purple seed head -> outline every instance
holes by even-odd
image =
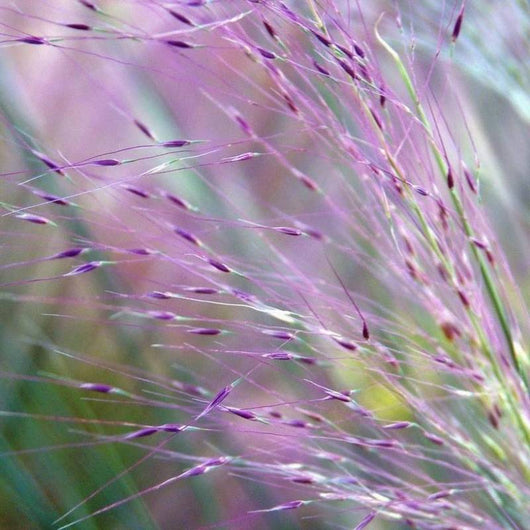
[[[92,271],[100,267],[104,263],[100,261],[92,261],[94,262],[89,262],[81,265],[75,268],[65,275],[66,276],[74,276],[87,273]]]
[[[454,25],[452,35],[452,42],[454,43],[457,39],[460,33],[462,25],[465,7],[465,2],[463,2]]]
[[[45,200],[58,205],[65,206],[72,204],[63,198],[52,194],[51,194],[44,192],[39,191],[41,190],[35,190],[34,193]]]
[[[190,43],[184,41],[178,40],[165,40],[164,42],[168,45],[170,46],[179,48],[184,49],[190,49],[196,47],[196,46]]]
[[[447,185],[449,189],[452,189],[454,186],[454,179],[453,174],[451,169],[449,167],[447,174]]]
[[[114,166],[119,165],[122,163],[118,160],[114,159],[99,159],[92,162],[93,164],[101,166]]]
[[[172,148],[176,148],[186,146],[191,144],[190,140],[179,139],[175,139],[175,140],[166,141],[161,144],[163,147]]]
[[[81,23],[69,23],[64,25],[69,28],[83,31],[87,31],[93,29],[89,25]]]
[[[133,439],[150,436],[159,432],[158,428],[152,427],[154,428],[146,428],[126,434],[124,437],[126,439]]]
[[[272,52],[260,47],[257,48],[258,51],[264,58],[269,59],[275,59],[276,57],[276,55]]]
[[[150,292],[146,295],[151,298],[163,300],[165,300],[173,298],[173,296],[171,293],[167,292],[155,291]]]
[[[383,429],[390,430],[398,430],[410,428],[410,427],[414,425],[410,422],[406,421],[401,421],[399,422],[391,423],[384,426]]]
[[[289,227],[276,227],[273,229],[281,233],[292,236],[299,236],[303,234],[304,233],[300,230],[295,228]]]
[[[50,259],[60,259],[77,257],[88,250],[88,248],[72,248],[58,253],[50,257]]]
[[[146,191],[142,189],[135,186],[129,185],[123,185],[122,187],[126,190],[135,195],[142,198],[149,198],[150,194]]]
[[[51,221],[45,217],[32,214],[24,213],[20,213],[22,214],[16,214],[15,217],[22,220],[35,224],[44,225],[51,224]]]
[[[148,315],[154,319],[158,320],[169,321],[174,320],[178,317],[174,313],[167,311],[150,311],[149,310]]]
[[[97,392],[102,393],[108,393],[113,392],[114,388],[108,385],[95,383],[84,383],[79,386],[79,388],[83,389]]]
[[[251,420],[256,420],[257,418],[256,414],[250,411],[246,410],[233,408],[231,407],[227,407],[227,410],[231,413],[244,419]]]
[[[181,22],[185,24],[193,27],[194,23],[187,17],[180,13],[168,8],[167,11],[170,15]]]
[[[175,227],[174,230],[175,233],[187,241],[197,246],[201,246],[201,242],[194,236],[189,232],[179,227]]]
[[[40,45],[47,44],[46,40],[40,37],[32,36],[27,36],[29,37],[25,37],[17,39],[18,42],[27,43],[25,44]]]
[[[135,119],[134,123],[139,130],[146,136],[150,139],[152,140],[156,139],[152,133],[146,125],[140,121]]]
[[[199,335],[210,336],[214,336],[222,334],[222,330],[215,328],[194,328],[192,329],[187,330],[188,333]]]
[[[208,259],[208,263],[209,263],[216,269],[222,272],[228,273],[231,272],[231,269],[222,263],[214,259]]]

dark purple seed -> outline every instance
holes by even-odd
[[[93,164],[103,166],[115,166],[120,164],[122,163],[118,160],[114,159],[99,159],[101,160],[96,160],[92,162]]]
[[[257,47],[258,52],[265,58],[268,59],[275,59],[276,57],[277,56],[273,53],[267,50],[260,47]]]
[[[92,29],[91,27],[85,24],[71,23],[73,24],[65,24],[65,26],[69,28],[83,31],[87,31]]]
[[[47,43],[47,41],[42,38],[33,36],[28,36],[30,37],[25,37],[17,39],[18,42],[22,42],[27,44],[38,45],[42,45]]]
[[[454,43],[458,37],[460,33],[464,14],[465,3],[463,2],[455,23],[452,34],[452,42]]]
[[[282,340],[291,340],[295,338],[293,334],[280,330],[263,330],[262,333]]]
[[[419,186],[415,186],[414,189],[419,195],[424,196],[428,196],[428,192],[423,188]]]
[[[348,49],[341,45],[336,45],[337,48],[350,59],[353,59],[354,57],[353,53]]]
[[[78,275],[90,272],[100,267],[102,263],[102,262],[97,261],[95,262],[89,262],[79,266],[75,268],[71,271],[64,276],[71,276]]]
[[[323,44],[327,47],[331,46],[332,42],[326,37],[323,35],[315,31],[311,31],[314,36]]]
[[[189,207],[185,201],[174,195],[166,192],[165,197],[173,203],[180,207],[184,209],[189,210]]]
[[[471,191],[475,194],[477,194],[478,190],[475,180],[467,168],[464,168],[464,174],[466,178],[466,181]]]
[[[411,422],[405,421],[400,421],[402,422],[397,422],[389,424],[385,426],[383,426],[383,429],[390,430],[396,430],[405,429],[411,427],[413,424]]]
[[[360,66],[359,64],[359,69],[361,76],[366,82],[370,83],[372,80],[372,79],[366,67],[362,64]]]
[[[31,214],[23,213],[21,214],[17,214],[15,217],[22,220],[36,224],[43,225],[50,224],[51,222],[50,220],[44,217]]]
[[[57,173],[63,176],[65,175],[61,168],[45,155],[37,151],[32,151],[34,155],[38,158],[48,167],[53,170]]]
[[[174,424],[164,424],[159,427],[159,429],[165,432],[170,432],[175,433],[180,432],[184,429],[182,425]]]
[[[355,72],[351,66],[344,61],[342,60],[338,60],[338,62],[342,69],[350,76],[352,80],[356,80],[357,76]]]
[[[163,147],[172,148],[176,148],[185,146],[189,145],[192,141],[181,139],[183,140],[173,140],[164,142],[161,144]]]
[[[84,389],[97,392],[104,393],[109,393],[113,391],[113,387],[112,387],[108,385],[95,383],[84,383],[80,385],[80,389]]]
[[[350,351],[354,351],[358,348],[356,344],[351,341],[345,339],[332,337],[334,338],[332,339],[338,344],[344,348]]]
[[[92,3],[87,0],[78,0],[82,5],[92,10],[97,11],[97,7]]]
[[[317,184],[312,180],[308,177],[303,175],[297,178],[299,178],[299,179],[305,187],[312,191],[316,191],[319,189]]]
[[[203,287],[189,287],[185,289],[186,291],[191,292],[198,294],[218,294],[219,290],[213,288]]]
[[[208,259],[208,261],[213,267],[222,272],[228,273],[232,272],[230,271],[232,270],[222,263],[216,260],[212,259]]]
[[[151,317],[155,319],[160,320],[167,321],[174,320],[178,317],[174,313],[167,311],[149,311],[148,314]]]
[[[499,420],[497,416],[496,416],[494,412],[490,411],[488,414],[488,419],[491,425],[496,429],[500,428],[499,427]]]
[[[376,516],[376,513],[373,512],[369,514],[353,529],[356,530],[361,530],[368,526],[373,520]]]
[[[291,111],[292,111],[296,114],[299,112],[298,109],[290,95],[289,95],[285,93],[284,92],[283,97]]]
[[[138,128],[141,131],[149,138],[153,141],[155,139],[153,135],[146,125],[141,122],[138,120],[134,120],[134,123]]]
[[[230,393],[232,391],[233,387],[232,385],[228,385],[221,390],[208,405],[206,409],[208,411],[218,406],[221,402],[225,400]]]
[[[175,233],[184,239],[193,244],[197,246],[201,246],[201,244],[199,240],[194,236],[188,232],[178,227],[174,228]]]
[[[354,43],[354,48],[355,52],[359,57],[363,58],[365,57],[365,53],[364,51],[359,45]]]
[[[150,249],[142,248],[134,248],[130,249],[126,249],[126,252],[137,255],[142,255],[144,256],[156,254],[156,251]]]
[[[86,250],[88,250],[85,248],[73,248],[61,252],[54,255],[49,258],[50,259],[60,259],[76,257],[78,256]]]
[[[453,174],[451,169],[449,167],[447,174],[447,184],[449,189],[452,189],[454,186],[454,179]]]
[[[190,19],[189,19],[183,15],[170,9],[167,9],[168,13],[176,19],[183,23],[188,25],[190,26],[194,26],[194,22],[193,24]]]
[[[452,495],[453,492],[450,490],[445,490],[432,494],[427,497],[428,500],[435,500],[439,499],[446,498]]]
[[[285,3],[281,2],[280,1],[280,6],[285,15],[294,22],[298,22],[298,18],[297,16]]]
[[[264,19],[263,24],[264,26],[269,35],[274,39],[278,38],[277,37],[277,35],[273,27],[265,20]]]
[[[222,333],[222,331],[216,328],[194,328],[186,331],[188,332],[188,333],[200,335],[210,336],[214,336],[218,335]]]
[[[275,230],[284,234],[292,236],[299,236],[303,234],[301,230],[289,227],[275,227]]]
[[[188,43],[184,41],[176,40],[166,40],[165,43],[170,46],[179,48],[184,49],[190,49],[195,47],[195,45]]]
[[[315,60],[313,60],[313,64],[316,69],[322,74],[329,77],[331,73],[324,68]]]
[[[254,420],[258,417],[255,414],[249,411],[240,409],[230,408],[232,407],[227,407],[227,410],[231,413],[240,417],[244,419],[250,420]]]
[[[362,334],[364,339],[367,340],[370,338],[370,335],[368,327],[366,323],[367,322],[363,322]]]
[[[383,125],[379,117],[375,112],[374,110],[370,109],[370,112],[379,129],[382,130],[383,130]]]
[[[317,363],[316,359],[310,357],[300,356],[296,356],[295,359],[296,361],[309,365],[314,365]]]
[[[247,135],[252,136],[252,130],[249,124],[240,116],[235,114],[234,118],[238,123],[242,129]]]
[[[460,290],[457,291],[457,292],[460,299],[462,303],[465,307],[470,307],[470,303],[468,298],[464,292]]]
[[[487,244],[475,238],[471,238],[471,241],[474,245],[483,250],[487,249]]]
[[[315,482],[314,479],[313,479],[309,477],[299,477],[291,479],[292,482],[300,484],[312,484]]]
[[[188,471],[183,472],[181,476],[182,478],[186,477],[190,477],[197,476],[204,474],[208,469],[205,465],[200,465],[188,470]]]
[[[295,419],[293,420],[289,420],[284,423],[287,425],[296,428],[308,428],[310,424],[302,420],[299,420]]]
[[[159,432],[159,428],[145,428],[128,434],[123,438],[127,439],[132,439],[149,436]]]
[[[43,193],[36,192],[37,195],[46,200],[55,204],[66,206],[70,205],[71,203],[60,197],[54,195]]]
[[[138,196],[142,198],[150,198],[150,197],[149,193],[139,188],[129,185],[123,185],[123,188],[133,194]]]

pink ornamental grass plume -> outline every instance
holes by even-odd
[[[0,524],[10,528],[321,528],[524,529],[529,518],[530,436],[527,283],[529,245],[523,234],[528,212],[517,207],[507,229],[500,209],[515,204],[524,184],[504,178],[498,152],[484,111],[469,102],[480,86],[469,64],[459,64],[459,57],[492,56],[485,36],[473,26],[494,7],[474,2],[427,2],[419,6],[372,2],[195,1],[166,3],[153,0],[38,3],[20,0],[2,11],[2,260],[0,264],[4,318],[2,485],[5,497]],[[499,71],[503,81],[486,81],[496,104],[506,106],[510,130],[525,130],[526,122],[512,71]],[[524,3],[508,0],[502,13],[521,23],[512,28],[509,60],[523,72]],[[494,39],[502,37],[501,26],[488,28]]]

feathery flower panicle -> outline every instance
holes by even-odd
[[[520,87],[523,82],[525,19],[515,26],[504,59],[522,72],[516,79],[508,68],[498,80],[475,80],[467,58],[494,62],[490,45],[476,29],[494,5],[459,1],[414,3],[256,0],[159,2],[143,0],[53,2],[46,7],[22,0],[1,8],[4,29],[1,43],[2,255],[0,262],[5,353],[2,370],[2,487],[0,526],[62,528],[396,528],[523,529],[530,518],[530,377],[527,268],[530,248],[521,235],[529,212],[517,209],[507,239],[499,212],[518,202],[518,180],[503,179],[501,157],[510,147],[486,141],[492,124],[469,99],[485,83],[510,113],[510,133],[527,127]],[[511,0],[503,4],[503,17],[515,21],[523,3]],[[488,28],[492,39],[502,39],[502,28]]]

